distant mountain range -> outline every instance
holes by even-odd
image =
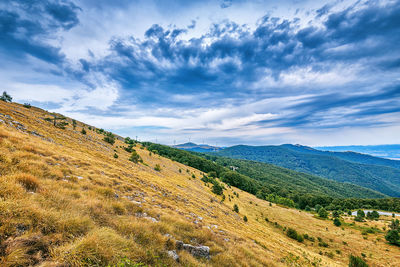
[[[353,152],[335,152],[323,151],[304,146],[287,144],[278,146],[249,146],[241,145],[225,148],[213,153],[215,155],[238,159],[242,159],[268,163],[294,170],[323,177],[341,182],[346,182],[358,185],[375,190],[387,195],[395,197],[400,197],[400,161],[391,160]]]
[[[182,144],[172,146],[172,147],[189,151],[196,152],[202,152],[200,153],[209,152],[215,152],[220,150],[224,148],[220,147],[212,146],[205,144],[197,144],[190,142]]]
[[[400,145],[398,144],[395,144],[391,145],[380,145],[358,146],[335,146],[317,147],[314,148],[325,151],[332,151],[341,152],[350,151],[357,152],[365,154],[368,154],[373,156],[386,158],[391,159],[400,160]]]

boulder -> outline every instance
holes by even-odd
[[[178,262],[179,262],[179,256],[175,250],[171,250],[167,252],[168,256],[172,258],[174,260]]]
[[[185,250],[192,254],[192,255],[196,257],[200,257],[208,259],[210,259],[210,255],[209,248],[208,246],[195,246],[188,244],[186,244],[181,241],[177,241],[176,244],[176,248],[179,250]]]

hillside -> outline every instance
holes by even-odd
[[[341,182],[346,182],[355,184],[378,191],[389,196],[400,197],[400,171],[397,169],[380,165],[364,164],[353,162],[343,159],[347,156],[342,154],[341,158],[335,155],[338,153],[323,152],[310,148],[290,145],[274,146],[247,146],[241,145],[227,148],[215,153],[216,155],[234,158],[265,162],[290,169],[315,175]],[[356,157],[352,157],[355,162]],[[362,158],[366,160],[367,156]]]
[[[385,195],[376,191],[349,183],[342,183],[323,178],[317,176],[291,170],[266,163],[222,157],[205,156],[221,165],[234,167],[237,172],[267,184],[273,187],[277,187],[287,192],[286,193],[324,195],[335,198],[380,198],[385,197]]]
[[[357,256],[365,255],[365,261],[372,266],[395,266],[400,264],[399,247],[388,245],[381,230],[361,234],[365,230],[385,228],[391,218],[382,216],[379,220],[352,224],[353,218],[343,215],[343,227],[334,227],[332,220],[316,218],[315,214],[272,204],[232,186],[224,185],[224,197],[213,194],[209,185],[200,180],[202,173],[198,170],[155,154],[138,144],[132,146],[143,161],[135,163],[128,160],[133,154],[126,151],[127,144],[117,138],[114,145],[103,141],[108,135],[98,128],[77,121],[74,130],[72,120],[68,118],[58,128],[45,118],[53,117],[44,110],[0,101],[0,265],[5,266],[239,266],[347,266],[350,253]],[[299,234],[307,234],[308,239],[297,241],[285,235],[287,227],[295,228]],[[190,253],[199,248],[209,253],[209,257],[195,257]],[[238,213],[232,211],[234,203],[238,205]],[[179,256],[179,263],[170,256]]]

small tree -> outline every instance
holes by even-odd
[[[374,219],[379,219],[380,216],[378,212],[374,210],[374,211],[371,212],[371,217]]]
[[[394,220],[392,218],[391,224],[389,226],[390,229],[393,230],[399,230],[400,222],[398,219]]]
[[[86,135],[87,132],[86,131],[84,128],[82,128],[81,133],[84,135]]]
[[[133,151],[130,158],[128,159],[131,161],[135,163],[138,163],[140,159],[140,157],[134,149]]]
[[[113,157],[116,159],[119,157],[117,153],[115,153]]]
[[[115,143],[115,138],[114,134],[113,134],[109,132],[107,132],[106,135],[103,140],[108,143],[112,145]]]
[[[161,168],[159,164],[156,164],[154,168],[154,170],[159,171],[161,171]]]
[[[333,221],[334,225],[339,227],[340,225],[341,227],[341,223],[339,219],[339,218],[335,218]]]
[[[224,189],[216,179],[212,179],[211,181],[213,185],[212,190],[213,193],[218,195],[222,195],[223,193],[223,189]]]
[[[248,220],[247,216],[244,216],[243,218],[244,222],[247,222]]]
[[[237,204],[234,204],[233,208],[233,212],[234,211],[237,213],[239,213],[239,209]]]
[[[72,123],[73,129],[74,131],[75,129],[77,125],[77,124],[76,120],[72,119]]]
[[[337,212],[336,210],[332,212],[332,217],[335,218],[339,218],[340,215],[338,211]]]
[[[324,209],[323,207],[319,209],[318,213],[319,217],[323,218],[327,218],[328,217],[328,213],[325,209],[325,207]]]
[[[0,100],[1,100],[5,102],[12,102],[12,97],[8,94],[7,93],[5,90],[2,95],[1,97],[0,95]]]
[[[391,244],[392,244],[400,246],[400,238],[399,231],[397,230],[389,230],[385,237],[386,240]]]
[[[358,210],[357,212],[357,216],[363,218],[365,217],[365,214],[363,210]]]
[[[347,213],[350,217],[352,215],[352,211],[350,210],[348,210]]]

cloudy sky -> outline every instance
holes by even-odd
[[[328,145],[381,144],[399,143],[400,131],[400,1],[382,1],[220,0],[191,1],[183,0],[67,0],[63,1],[1,0],[0,5],[0,90],[9,92],[17,102],[26,102],[126,136],[168,144],[191,141],[216,145],[299,143],[314,146]]]

